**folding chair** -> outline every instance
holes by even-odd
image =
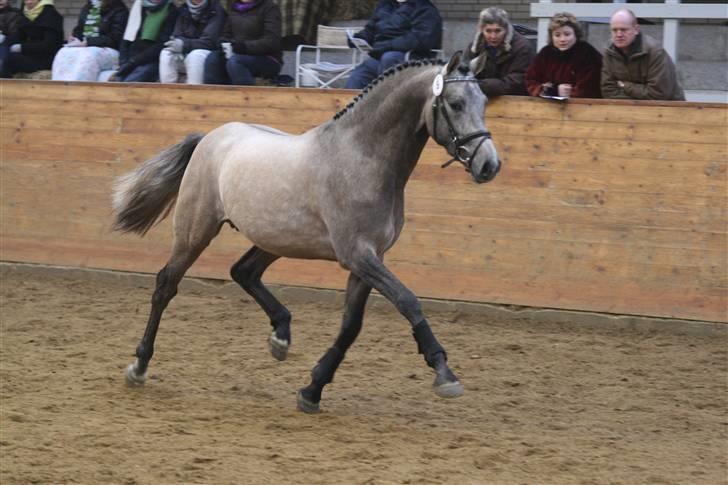
[[[316,45],[299,45],[296,50],[295,87],[307,87],[330,88],[334,83],[347,79],[355,67],[363,61],[363,53],[358,50],[349,47],[347,41],[347,28],[318,25]],[[314,53],[314,62],[302,62],[302,57],[307,53],[309,58],[311,53]]]

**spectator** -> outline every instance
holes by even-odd
[[[122,0],[89,0],[82,8],[76,25],[63,48],[56,55],[53,62],[52,75],[52,80],[75,81],[97,81],[101,72],[112,70],[118,65],[119,53],[119,48],[128,19],[128,9]]]
[[[677,80],[676,70],[671,58],[658,44],[654,39],[640,32],[636,17],[632,11],[627,9],[620,9],[613,14],[610,20],[612,42],[605,52],[601,75],[601,85],[602,95],[607,98],[649,99],[658,100],[685,100],[684,93]]]
[[[9,53],[3,64],[2,77],[10,77],[19,72],[29,73],[37,71],[50,69],[56,52],[60,49],[63,42],[63,18],[54,7],[53,0],[24,0],[23,13],[28,21],[21,25],[14,43],[9,48]]]
[[[437,7],[428,0],[382,0],[376,7],[372,16],[362,30],[353,35],[368,42],[373,47],[366,60],[356,67],[347,80],[345,88],[360,89],[366,86],[376,77],[389,68],[404,61],[407,52],[412,51],[414,57],[429,57],[431,49],[440,48],[442,33],[442,20]]]
[[[160,82],[167,83],[178,83],[180,73],[186,73],[186,83],[191,84],[202,84],[204,80],[204,66],[206,57],[218,46],[218,39],[224,25],[227,15],[225,11],[218,0],[186,0],[185,4],[180,8],[172,38],[165,43],[165,47],[161,52],[159,62],[159,70]]]
[[[582,30],[576,18],[571,13],[557,13],[552,18],[548,26],[549,42],[537,55],[528,69],[525,79],[528,92],[533,96],[547,95],[554,96],[588,98],[601,98],[600,85],[600,75],[602,63],[601,54],[587,42],[582,39],[583,35]]]
[[[165,42],[169,40],[174,28],[177,16],[177,9],[170,0],[135,0],[130,12],[120,49],[120,66],[112,79],[117,81],[134,82],[154,82],[158,80],[159,66],[159,56]]]
[[[17,42],[20,27],[28,20],[20,10],[14,7],[10,6],[8,0],[0,0],[0,72],[2,72],[2,66],[9,52],[9,47]]]
[[[214,51],[205,59],[205,84],[220,84],[251,85],[255,84],[255,77],[273,79],[279,74],[282,64],[281,39],[281,12],[279,6],[272,0],[232,0],[227,20],[220,38],[221,50]]]
[[[524,80],[525,74],[534,56],[534,52],[528,40],[517,32],[509,21],[507,12],[499,8],[491,7],[480,12],[478,28],[474,40],[465,53],[465,60],[470,62],[471,69],[477,79],[482,90],[487,96],[512,95],[527,95]]]

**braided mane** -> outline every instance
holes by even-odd
[[[441,66],[447,64],[443,61],[426,59],[424,60],[418,60],[408,61],[391,67],[369,83],[366,87],[364,87],[358,95],[340,111],[334,115],[333,120],[337,120],[353,108],[355,104],[359,102],[366,94],[375,89],[377,85],[391,76],[396,73],[407,69],[428,66],[437,65]]]

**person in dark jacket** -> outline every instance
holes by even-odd
[[[10,77],[19,72],[27,73],[50,69],[55,54],[61,48],[63,41],[63,18],[54,7],[53,0],[24,0],[23,13],[28,21],[21,25],[14,43],[9,48],[9,53],[3,65],[1,77]]]
[[[9,47],[17,42],[19,31],[21,26],[28,21],[28,20],[19,9],[9,5],[9,0],[0,0],[0,72],[2,72],[2,66],[9,52]]]
[[[159,76],[162,83],[178,83],[179,73],[186,73],[186,83],[191,84],[202,84],[204,80],[204,65],[206,57],[219,46],[219,36],[224,26],[227,15],[219,0],[186,0],[185,4],[180,8],[174,31],[171,39],[165,43],[165,48],[161,51],[159,61]]]
[[[601,98],[600,77],[602,61],[601,54],[587,42],[582,40],[583,32],[577,20],[571,13],[557,13],[552,18],[548,26],[549,42],[537,55],[527,71],[525,79],[528,92],[533,96],[552,96],[588,98]]]
[[[627,9],[619,9],[610,17],[610,26],[612,41],[604,53],[604,59],[601,76],[601,88],[604,98],[667,100],[685,100],[684,91],[679,84],[675,66],[669,54],[652,38],[641,32],[634,13]]]
[[[482,91],[489,97],[504,95],[527,95],[524,79],[525,74],[534,56],[534,52],[528,40],[517,32],[509,20],[507,12],[499,8],[491,7],[480,12],[478,28],[473,42],[466,51],[464,58],[470,65],[472,71],[478,80]]]
[[[170,0],[135,0],[129,13],[129,17],[120,47],[119,67],[116,73],[112,76],[111,80],[127,82],[156,82],[158,78],[160,52],[171,36],[177,19],[178,10]]]
[[[372,47],[366,60],[357,66],[347,80],[345,87],[352,89],[361,89],[386,70],[391,67],[404,61],[407,52],[411,51],[413,58],[429,57],[431,49],[440,48],[442,33],[442,19],[436,6],[428,0],[382,0],[377,6],[372,16],[362,30],[353,35],[364,40]]]
[[[53,63],[52,80],[77,81],[97,81],[101,72],[113,70],[118,63],[119,53],[119,48],[128,18],[128,9],[122,0],[89,0],[81,11],[76,25],[63,48],[56,55]]]
[[[281,12],[279,6],[272,0],[233,0],[228,9],[229,14],[220,39],[221,50],[214,51],[205,59],[205,84],[220,84],[251,85],[255,84],[255,76],[273,80],[279,73],[282,65],[281,38]]]

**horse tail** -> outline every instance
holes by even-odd
[[[168,148],[141,164],[134,170],[117,178],[113,191],[113,207],[116,217],[112,229],[124,232],[133,232],[142,235],[168,215],[175,203],[183,175],[195,149],[204,135],[195,133],[187,136],[183,141]]]

